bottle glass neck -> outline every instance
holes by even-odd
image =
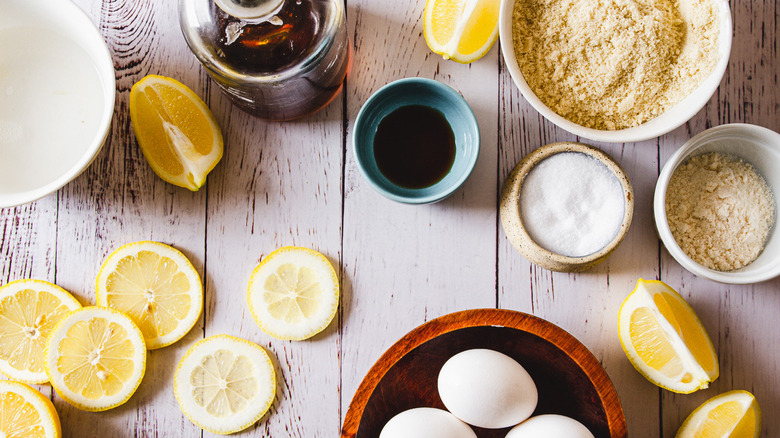
[[[252,20],[260,20],[269,18],[277,12],[281,7],[285,0],[214,0],[218,7],[231,16],[238,18]]]

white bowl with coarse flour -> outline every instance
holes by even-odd
[[[746,163],[750,164],[763,179],[775,198],[780,191],[780,134],[762,127],[746,124],[729,124],[708,129],[693,137],[672,155],[662,168],[656,186],[654,196],[654,217],[657,231],[669,254],[682,266],[695,275],[723,283],[734,284],[750,284],[767,280],[780,275],[780,236],[776,231],[776,223],[777,211],[763,211],[770,217],[774,212],[767,240],[757,258],[745,266],[738,269],[726,271],[711,269],[696,261],[685,252],[674,236],[669,223],[670,216],[667,211],[667,200],[673,195],[669,193],[670,180],[676,171],[691,158],[713,153],[740,158]],[[738,221],[740,216],[755,216],[755,212],[737,213],[738,210],[730,209],[728,215],[728,222]],[[708,206],[696,205],[696,216],[701,217],[708,212],[698,210]],[[709,233],[720,240],[730,233],[726,230],[722,233]],[[721,211],[716,205],[707,207],[715,213]],[[750,194],[758,191],[753,187],[744,187]],[[729,245],[727,241],[725,247],[729,249],[736,248],[736,243]],[[717,256],[720,250],[714,248],[708,251]],[[743,176],[739,176],[738,181],[747,181]],[[716,198],[724,198],[720,193],[716,193]],[[751,208],[755,208],[755,201],[751,201]],[[723,193],[730,197],[729,192],[723,189]],[[705,190],[722,190],[711,187]],[[701,239],[707,242],[711,239]]]
[[[113,62],[105,42],[93,21],[71,0],[4,0],[0,17],[0,121],[0,208],[11,207],[33,201],[54,192],[81,173],[92,162],[106,139],[112,120],[116,90]]]
[[[601,0],[585,0],[578,2],[527,0],[500,0],[499,31],[502,52],[507,69],[525,99],[550,122],[578,136],[596,141],[621,143],[642,141],[660,136],[682,125],[700,111],[717,89],[727,67],[732,43],[732,22],[728,0],[682,0],[665,6],[658,2],[653,13],[667,15],[661,18],[643,15],[648,8],[632,2],[618,4]]]

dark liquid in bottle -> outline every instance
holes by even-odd
[[[226,14],[218,8],[214,8],[219,15],[221,28],[225,30],[225,35],[219,41],[219,47],[224,54],[224,58],[238,70],[260,73],[272,73],[282,70],[298,61],[303,54],[311,48],[318,29],[318,22],[313,12],[311,1],[285,1],[277,16],[277,24],[268,21],[249,24]],[[235,41],[226,36],[235,31]]]
[[[374,139],[374,156],[380,172],[393,183],[404,188],[419,189],[434,185],[445,177],[453,165],[456,151],[454,134],[444,115],[438,110],[423,105],[408,105],[395,110],[380,121]]]
[[[218,56],[233,70],[249,77],[256,76],[278,77],[277,82],[268,82],[252,86],[239,85],[218,76],[214,77],[239,107],[260,117],[277,120],[295,119],[312,113],[327,105],[340,91],[350,63],[350,53],[345,24],[339,25],[334,35],[325,35],[326,22],[332,14],[327,0],[287,0],[272,20],[256,22],[243,20],[230,16],[212,3],[211,10],[217,20],[217,33],[214,37]]]

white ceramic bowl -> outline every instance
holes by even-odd
[[[665,205],[667,188],[672,175],[679,165],[692,156],[710,152],[718,152],[730,154],[743,158],[747,162],[753,165],[766,180],[776,199],[780,193],[780,134],[762,127],[746,124],[727,124],[706,130],[692,138],[673,154],[661,170],[655,189],[653,206],[656,228],[663,243],[672,257],[686,269],[696,275],[720,282],[732,284],[750,284],[770,279],[780,275],[780,236],[777,232],[775,224],[763,252],[750,264],[738,270],[725,272],[713,270],[700,265],[684,253],[672,235],[668,224]]]
[[[0,21],[0,100],[0,208],[15,206],[36,200],[57,190],[82,172],[94,159],[108,135],[113,114],[116,84],[112,58],[100,33],[89,17],[71,0],[3,0]]]
[[[515,0],[501,0],[499,19],[499,31],[501,48],[507,69],[524,98],[540,113],[548,120],[560,127],[578,136],[596,141],[620,143],[641,141],[658,137],[671,131],[688,121],[706,104],[718,87],[727,67],[732,43],[732,25],[731,14],[727,0],[713,0],[720,8],[719,60],[711,74],[687,97],[659,116],[635,127],[613,131],[592,129],[574,123],[555,113],[538,98],[527,84],[520,70],[514,50],[512,30],[513,22],[512,16]]]

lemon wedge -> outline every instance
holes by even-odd
[[[140,80],[132,87],[129,98],[129,107],[132,126],[141,149],[149,164],[158,176],[169,183],[195,191],[203,185],[209,172],[216,166],[223,154],[223,139],[221,130],[211,111],[201,99],[188,87],[172,78],[155,75],[149,75]]]
[[[618,328],[621,345],[634,367],[649,380],[656,385],[677,393],[689,393],[705,388],[719,376],[717,356],[712,343],[705,329],[689,304],[673,289],[661,281],[648,281],[639,279],[635,288],[624,301],[618,313]]]
[[[495,42],[498,34],[498,25],[500,0],[427,0],[424,13],[424,32],[426,43],[433,52],[460,63],[470,63],[482,57],[488,52]]]
[[[61,424],[57,413],[51,401],[33,388],[25,384],[7,380],[0,380],[0,431],[0,436],[10,438],[61,438]]]
[[[102,411],[124,404],[139,386],[145,372],[146,358],[146,349],[141,332],[129,317],[113,309],[90,306],[69,312],[54,329],[48,341],[45,358],[45,370],[53,387],[62,399],[79,409],[89,411]]]
[[[209,432],[220,434],[229,434],[243,430],[255,423],[268,411],[275,397],[276,385],[275,371],[269,355],[262,347],[246,340],[227,335],[216,335],[204,339],[193,345],[179,362],[174,374],[174,393],[182,411],[195,425]]]
[[[756,400],[752,394],[746,391],[735,390],[714,397],[708,400],[692,412],[684,422],[676,434],[676,438],[759,438],[761,429],[761,412]]]
[[[108,256],[98,274],[96,282],[97,305],[113,308],[128,315],[140,329],[143,334],[148,349],[158,349],[176,342],[190,331],[202,313],[203,303],[203,289],[199,275],[186,256],[174,248],[158,242],[143,241],[123,245]]]
[[[44,355],[47,338],[58,322],[67,312],[81,307],[80,303],[70,294],[59,286],[45,281],[26,279],[12,282],[0,288],[0,372],[12,379],[22,382],[40,384],[48,382],[44,367]]]
[[[264,258],[251,275],[248,288],[247,299],[250,310],[255,320],[262,330],[276,338],[286,340],[302,340],[312,337],[326,328],[336,314],[339,298],[339,288],[337,275],[327,258],[318,252],[307,248],[295,247],[284,247],[274,251]]]

